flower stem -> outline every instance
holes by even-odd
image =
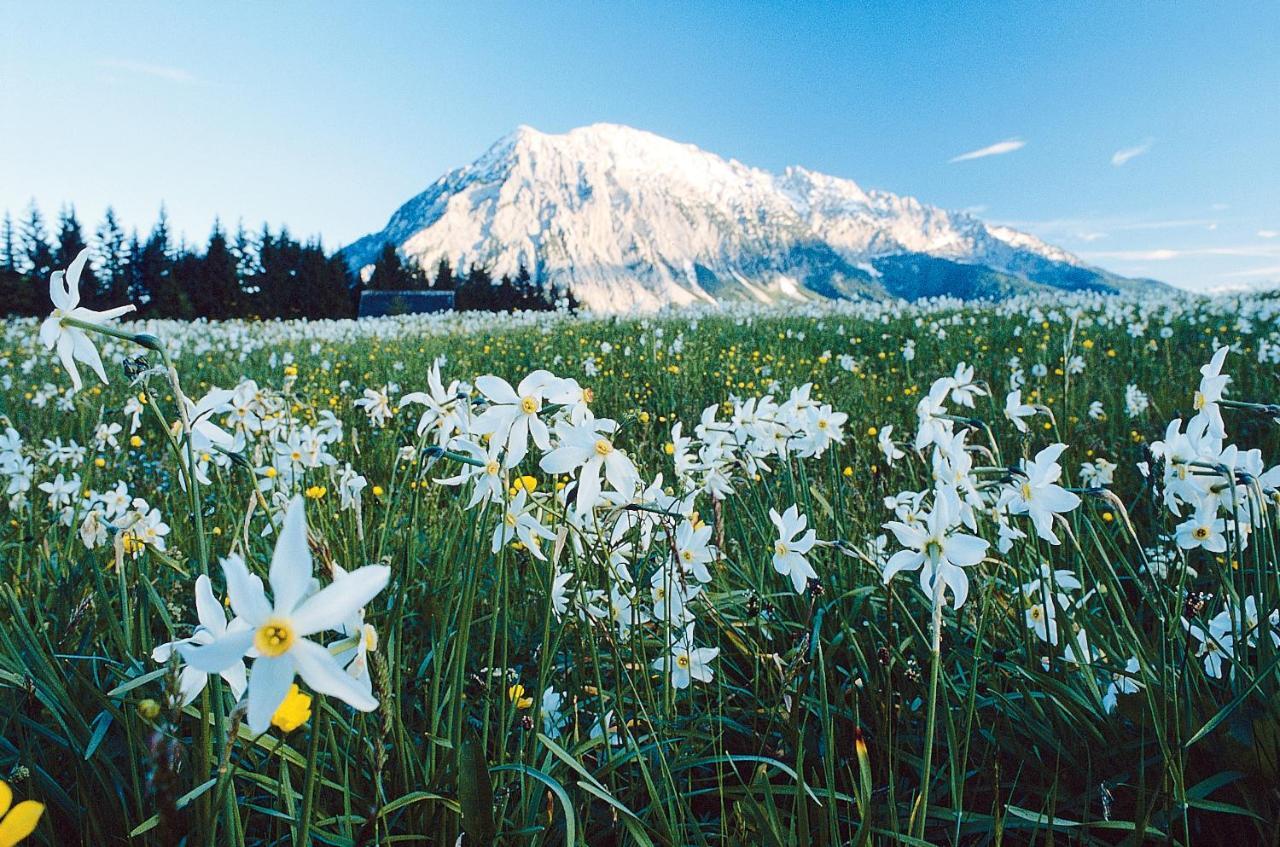
[[[932,780],[932,758],[937,716],[937,694],[941,664],[940,651],[940,638],[942,623],[943,594],[945,583],[941,580],[937,580],[935,585],[931,640],[930,679],[927,708],[926,731],[922,758],[918,837],[924,839],[926,830],[930,787]]]

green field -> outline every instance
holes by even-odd
[[[405,317],[359,322],[117,324],[152,347],[91,333],[111,382],[103,386],[83,363],[78,393],[30,319],[0,324],[0,565],[0,774],[17,797],[45,804],[33,844],[455,844],[697,844],[1276,844],[1280,814],[1280,640],[1275,475],[1277,409],[1252,405],[1279,401],[1277,300],[1055,296],[992,303],[846,304],[620,319],[556,315]],[[264,703],[275,723],[255,733],[254,688],[264,692],[273,648],[255,619],[247,712],[218,674],[184,706],[181,650],[157,663],[154,647],[193,635],[196,577],[207,573],[218,601],[229,595],[223,560],[238,555],[278,603],[286,576],[268,572],[277,544],[303,566],[283,519],[293,497],[304,503],[317,585],[296,589],[337,609],[355,594],[309,592],[364,572],[372,596],[354,627],[309,636],[333,656],[378,704],[367,712],[297,680],[311,700]],[[508,469],[509,440],[477,434],[502,416],[493,374],[515,385],[538,368],[552,372],[530,417],[550,426],[549,440]],[[947,540],[920,548],[967,574],[968,596],[957,609],[954,574],[939,605],[910,570],[884,581],[885,565],[931,518]],[[795,506],[817,537],[801,554],[817,577],[781,573],[773,559],[798,546],[769,517]],[[1170,421],[1218,409],[1227,434],[1152,453]],[[579,498],[583,462],[633,461],[640,485],[621,491],[622,468],[592,505]],[[1225,402],[1196,394],[1200,369],[1227,344]],[[1045,490],[1061,510],[1044,537],[1020,504]],[[425,391],[439,359],[445,422],[402,396]],[[1054,476],[1022,470],[1051,444],[1065,444]],[[1015,382],[1028,409],[1024,434],[1004,412]],[[584,452],[554,474],[542,457],[581,442]],[[387,395],[386,421],[355,405],[369,391]],[[949,546],[960,535],[988,543],[971,563]],[[202,415],[184,426],[175,377]],[[958,377],[935,391],[943,408],[918,416],[938,378]],[[890,463],[881,447],[886,426],[902,455]],[[493,498],[472,505],[476,486],[492,484]],[[915,448],[922,423],[940,436]]]

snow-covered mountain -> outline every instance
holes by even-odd
[[[344,250],[351,267],[366,274],[385,243],[394,243],[405,259],[431,269],[444,257],[457,269],[485,266],[496,278],[525,266],[537,281],[559,288],[570,287],[582,304],[601,311],[647,310],[669,305],[749,300],[769,303],[845,297],[1000,296],[1035,288],[1118,290],[1159,284],[1116,277],[1032,236],[884,191],[865,191],[852,181],[792,167],[777,175],[630,127],[599,123],[554,136],[524,126],[497,142],[475,162],[447,173],[395,212],[383,230],[361,238]]]

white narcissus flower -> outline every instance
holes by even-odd
[[[1112,681],[1108,686],[1102,701],[1104,709],[1107,713],[1114,712],[1117,706],[1119,694],[1135,694],[1144,686],[1139,680],[1140,665],[1137,658],[1133,657],[1128,660],[1123,672],[1115,674]]]
[[[1023,404],[1021,398],[1021,389],[1012,391],[1007,395],[1003,414],[1022,433],[1028,432],[1028,426],[1022,418],[1034,416],[1037,412],[1034,406]]]
[[[908,523],[892,521],[885,524],[905,549],[894,554],[884,568],[883,579],[886,584],[901,570],[920,571],[921,588],[939,604],[945,602],[944,589],[951,588],[955,608],[960,608],[968,597],[968,578],[963,569],[976,565],[983,560],[989,545],[987,541],[972,535],[954,532],[958,520],[953,505],[959,499],[951,496],[936,496],[933,511],[921,519]]]
[[[879,429],[877,436],[877,444],[888,465],[892,466],[895,461],[904,457],[905,453],[892,441],[892,435],[894,428],[892,425],[887,425]]]
[[[239,557],[222,561],[232,610],[248,626],[226,632],[206,645],[180,644],[177,649],[190,666],[208,673],[220,673],[247,655],[255,655],[248,687],[248,727],[256,734],[266,731],[276,710],[284,700],[296,675],[317,692],[334,696],[361,711],[373,711],[378,703],[324,646],[306,637],[329,630],[341,631],[345,623],[389,583],[390,568],[376,564],[359,568],[314,593],[313,563],[308,543],[303,499],[295,497],[288,508],[272,559],[269,576],[273,600],[268,600],[261,581],[253,576]]]
[[[1202,378],[1198,388],[1194,394],[1193,403],[1198,415],[1207,421],[1207,435],[1212,438],[1222,438],[1226,436],[1225,424],[1223,420],[1219,403],[1222,399],[1225,388],[1231,380],[1230,376],[1220,374],[1229,349],[1227,345],[1217,350],[1209,363],[1200,368]]]
[[[541,551],[541,540],[553,540],[556,534],[542,524],[527,506],[528,495],[525,489],[521,489],[505,508],[492,536],[492,551],[496,553],[506,544],[516,539],[522,544],[538,559],[545,560],[545,555]]]
[[[775,569],[778,573],[789,576],[796,592],[803,595],[809,579],[818,577],[805,555],[813,548],[816,541],[816,532],[811,529],[806,531],[807,517],[799,514],[798,507],[793,505],[781,515],[774,509],[770,509],[770,519],[778,530],[779,538],[774,542],[772,562]]]
[[[504,467],[512,468],[519,464],[527,454],[529,437],[543,451],[551,450],[550,435],[546,425],[539,416],[548,391],[554,387],[558,379],[546,370],[536,370],[524,378],[515,389],[502,378],[490,375],[480,376],[475,383],[476,387],[490,402],[490,406],[474,422],[475,432],[480,435],[490,435],[492,445],[505,447]]]
[[[595,419],[578,425],[563,422],[557,426],[558,446],[541,459],[540,468],[549,474],[568,474],[578,470],[576,494],[576,511],[580,514],[589,513],[601,500],[601,471],[614,489],[629,498],[641,484],[639,474],[631,460],[624,452],[616,448],[608,436],[616,431],[617,425],[613,420]]]
[[[168,662],[175,648],[183,644],[208,644],[221,637],[230,629],[244,629],[247,625],[238,618],[228,624],[222,604],[215,598],[208,575],[201,575],[196,579],[195,596],[198,625],[190,637],[161,644],[154,648],[151,655],[153,660],[162,664]],[[183,707],[193,702],[207,684],[208,674],[188,664],[182,671],[179,680],[179,688]],[[246,670],[243,660],[237,659],[220,673],[237,699],[241,697],[247,685]]]
[[[711,682],[715,676],[710,664],[719,655],[719,648],[699,648],[694,645],[694,623],[689,623],[682,636],[674,640],[671,646],[669,657],[660,657],[652,663],[653,669],[660,671],[669,667],[670,681],[673,688],[680,689],[687,688],[693,679],[702,682]]]
[[[396,414],[392,408],[388,389],[385,385],[381,390],[366,388],[363,393],[363,397],[354,401],[354,406],[363,408],[368,416],[372,425],[376,428],[382,428]]]
[[[974,398],[984,396],[988,393],[984,387],[974,382],[975,368],[960,361],[952,378],[953,383],[950,396],[952,401],[968,408],[974,408]]]
[[[1197,505],[1194,514],[1186,521],[1178,525],[1175,531],[1175,539],[1178,546],[1183,549],[1194,549],[1200,546],[1212,553],[1223,553],[1227,548],[1227,541],[1225,536],[1226,520],[1218,517],[1218,501],[1211,497],[1205,497]]]
[[[1030,517],[1039,537],[1052,544],[1061,543],[1053,531],[1053,516],[1075,509],[1081,502],[1079,497],[1056,483],[1061,476],[1062,470],[1057,461],[1067,445],[1059,443],[1043,448],[1030,463],[1023,461],[1023,478],[1021,483],[1006,489],[1001,498],[1002,505],[1006,506],[1011,514],[1025,514]]]
[[[92,324],[105,325],[126,314],[135,310],[135,306],[131,304],[103,311],[97,311],[79,306],[79,279],[90,253],[86,247],[72,262],[66,271],[54,271],[50,278],[50,298],[54,307],[50,316],[43,322],[39,331],[39,341],[49,349],[55,349],[72,383],[73,392],[81,390],[82,382],[75,362],[79,361],[89,366],[99,377],[104,384],[108,382],[99,354],[84,330],[62,324],[65,317]]]
[[[699,582],[708,583],[712,580],[706,564],[713,560],[715,552],[710,543],[712,526],[704,524],[696,529],[690,520],[685,520],[677,528],[674,544],[679,565],[685,572],[691,572]]]

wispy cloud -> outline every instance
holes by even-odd
[[[146,75],[176,83],[187,84],[196,82],[197,78],[185,69],[177,67],[122,59],[104,59],[99,64],[104,67]]]
[[[1266,266],[1222,274],[1226,278],[1259,278],[1272,277],[1280,279],[1280,265]]]
[[[1264,244],[1260,245],[1242,245],[1218,247],[1188,248],[1167,248],[1132,250],[1100,251],[1080,254],[1088,259],[1131,261],[1164,261],[1194,257],[1216,256],[1221,257],[1239,257],[1272,258],[1280,255],[1280,244]]]
[[[1131,160],[1147,153],[1151,150],[1154,144],[1154,139],[1149,138],[1138,145],[1117,150],[1113,155],[1111,159],[1111,164],[1116,167],[1122,166]]]
[[[1280,237],[1280,231],[1271,229],[1261,229],[1257,231],[1257,236],[1262,238],[1269,239]]]
[[[1025,142],[1017,138],[1012,138],[997,142],[982,148],[958,155],[950,159],[948,163],[954,163],[998,155],[1004,155],[1019,150],[1025,146]]]

